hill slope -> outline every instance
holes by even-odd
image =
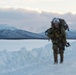
[[[0,39],[34,39],[39,38],[39,39],[43,38],[41,35],[34,33],[23,30],[15,28],[16,27],[11,27],[7,25],[0,25]]]

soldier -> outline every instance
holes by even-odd
[[[52,24],[52,28],[48,29],[45,33],[48,31],[49,34],[46,35],[50,38],[49,39],[53,40],[52,41],[52,47],[54,55],[54,64],[57,64],[58,62],[58,54],[60,54],[60,63],[63,63],[64,55],[65,46],[67,42],[66,41],[66,36],[65,29],[62,27],[61,26],[60,20],[58,18],[54,18],[56,19],[53,19]]]

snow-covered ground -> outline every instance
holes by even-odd
[[[31,50],[30,51],[28,50],[24,47],[22,48],[18,51],[12,51],[4,50],[0,51],[0,75],[76,75],[76,42],[75,40],[71,41],[69,39],[69,41],[71,45],[70,47],[66,48],[64,56],[64,63],[62,64],[59,63],[56,65],[53,64],[53,56],[52,47],[51,43],[47,43],[47,44],[41,47],[41,46],[38,48],[35,47]],[[29,43],[32,44],[34,45],[35,43],[34,44],[33,43]],[[42,40],[41,42],[43,42]],[[37,43],[36,41],[36,45]]]

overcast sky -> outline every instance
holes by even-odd
[[[4,7],[5,8],[9,7],[8,8],[12,7],[10,8],[25,8],[30,9],[39,10],[42,11],[40,10],[45,10],[53,12],[58,12],[65,13],[69,12],[76,13],[76,7],[75,9],[76,5],[76,0],[0,0],[0,7],[3,8]]]
[[[9,24],[7,25],[15,26],[15,27],[27,30],[34,32],[41,32],[46,30],[44,29],[48,29],[46,28],[50,27],[50,21],[55,17],[64,18],[69,25],[69,26],[71,29],[75,29],[76,27],[76,20],[75,22],[76,18],[76,0],[0,0],[0,24]]]

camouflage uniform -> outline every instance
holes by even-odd
[[[64,29],[63,28],[59,29],[53,29],[53,31],[51,27],[49,30],[51,31],[49,31],[50,33],[48,35],[49,37],[52,41],[52,47],[54,54],[54,63],[58,63],[58,54],[60,54],[60,63],[64,62],[63,61],[63,55],[65,48],[66,38],[66,34]]]
[[[58,61],[58,54],[60,54],[60,63],[64,62],[63,61],[63,56],[65,48],[65,46],[68,47],[71,45],[66,41],[66,35],[65,30],[68,30],[69,32],[69,28],[67,24],[64,19],[56,18],[54,18],[51,23],[51,28],[49,28],[49,29],[45,31],[45,35],[50,39],[52,40],[52,47],[54,54],[54,62],[57,63]]]

